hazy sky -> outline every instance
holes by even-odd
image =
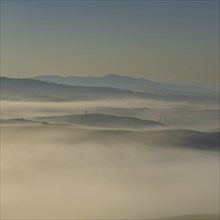
[[[108,1],[23,1],[1,1],[1,73],[6,76],[21,77],[43,74],[76,75],[101,75],[113,73],[147,78],[153,80],[183,80],[207,83],[217,83],[219,75],[219,45],[218,41],[219,33],[218,27],[219,23],[218,1]]]

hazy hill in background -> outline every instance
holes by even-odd
[[[113,78],[114,83],[118,82],[120,85],[120,89],[117,88],[105,87],[97,82],[99,85],[99,87],[89,86],[82,86],[80,85],[74,86],[62,84],[58,84],[53,82],[46,82],[38,80],[17,78],[10,78],[2,77],[0,78],[1,86],[1,100],[20,100],[43,101],[78,101],[85,100],[108,99],[134,98],[147,99],[153,99],[167,101],[167,100],[172,101],[200,102],[213,103],[218,102],[218,93],[213,92],[212,94],[202,92],[199,94],[195,93],[189,94],[191,95],[177,93],[175,92],[163,93],[162,89],[160,93],[154,93],[154,91],[159,89],[157,86],[149,85],[150,92],[139,92],[128,90],[123,90],[123,83],[117,80],[119,78],[111,75],[106,78]]]
[[[203,95],[216,95],[217,91],[217,87],[213,86],[213,87],[201,84],[185,83],[177,81],[177,82],[173,81],[169,82],[156,82],[152,81],[142,78],[136,78],[127,76],[123,76],[114,74],[109,74],[104,76],[98,77],[93,77],[67,76],[67,77],[55,75],[48,75],[32,77],[32,79],[40,80],[49,82],[53,82],[61,84],[71,85],[86,86],[97,86],[110,87],[122,89],[138,91],[155,93],[160,94],[165,94],[169,95],[175,93],[181,95],[182,94],[188,95],[192,94]]]
[[[140,97],[145,95],[141,93],[137,93],[130,91],[126,91],[113,88],[92,87],[74,86],[64,85],[36,80],[28,79],[22,79],[1,77],[1,100],[39,100],[52,101],[75,100],[85,100],[118,97],[116,98],[136,97]]]

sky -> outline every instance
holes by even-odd
[[[26,77],[38,75],[99,76],[111,73],[144,78],[157,81],[182,80],[210,84],[218,84],[219,75],[219,1],[212,0],[204,1],[136,1],[98,1],[94,0],[82,1],[63,1],[44,0],[40,1],[2,0],[1,5],[1,75],[12,77]]]

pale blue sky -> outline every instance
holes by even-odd
[[[147,78],[153,80],[183,80],[207,83],[217,83],[219,75],[219,10],[219,1],[110,1],[19,1],[1,1],[1,73],[8,76],[19,77],[48,74],[71,75],[101,75],[113,73]]]

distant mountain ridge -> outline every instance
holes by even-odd
[[[1,93],[0,100],[11,100],[36,101],[83,101],[107,99],[121,99],[125,98],[146,99],[151,99],[167,101],[173,101],[200,102],[215,103],[219,100],[218,94],[209,94],[205,93],[197,94],[179,94],[175,92],[166,92],[161,89],[161,90],[157,87],[149,87],[150,92],[143,91],[139,92],[126,89],[114,88],[107,86],[100,85],[98,86],[93,86],[69,85],[60,83],[44,81],[34,79],[24,78],[14,78],[0,77]],[[117,78],[118,80],[118,76],[112,75],[108,75],[107,78],[111,78],[115,83],[117,82],[122,85],[124,83],[114,79]],[[154,92],[154,89],[158,91],[159,92]],[[139,81],[142,79],[136,79]]]
[[[152,81],[142,78],[136,78],[128,76],[124,76],[113,74],[106,74],[108,75],[100,76],[66,76],[50,75],[31,77],[33,79],[50,82],[69,85],[88,86],[99,86],[130,90],[136,91],[156,93],[159,94],[170,94],[174,93],[179,94],[192,94],[190,93],[197,94],[217,94],[217,88],[215,87],[212,88],[204,85],[192,84],[183,84],[172,82],[156,82]]]

